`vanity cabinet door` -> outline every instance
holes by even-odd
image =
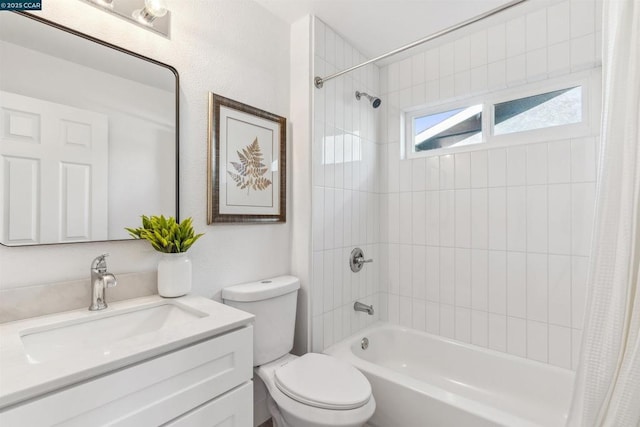
[[[253,327],[249,326],[145,361],[32,400],[0,413],[0,427],[52,426],[84,427],[91,426],[158,426],[168,422],[244,383],[251,380],[253,355],[252,342]],[[251,402],[244,410],[251,412]]]
[[[253,396],[253,386],[251,380],[243,385],[211,401],[206,403],[173,421],[166,424],[167,427],[251,427],[253,424],[253,406],[252,402]]]

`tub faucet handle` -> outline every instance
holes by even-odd
[[[363,267],[365,263],[369,263],[373,262],[373,259],[365,259],[362,249],[356,247],[352,250],[349,261],[350,267],[353,272],[359,272]]]

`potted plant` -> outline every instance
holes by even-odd
[[[191,260],[186,256],[186,252],[203,234],[195,234],[192,223],[192,218],[187,218],[178,224],[174,217],[154,216],[148,217],[142,214],[142,228],[125,228],[133,238],[148,240],[153,248],[163,254],[158,266],[158,293],[164,297],[178,297],[186,294],[191,290],[192,276]]]

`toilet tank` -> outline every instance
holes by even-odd
[[[254,367],[277,359],[289,353],[293,347],[296,314],[297,294],[300,284],[299,279],[293,276],[281,276],[270,279],[227,287],[222,290],[223,303],[255,315],[254,332]]]

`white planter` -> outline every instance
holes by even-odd
[[[158,292],[160,296],[167,297],[178,297],[186,294],[190,292],[192,284],[192,267],[191,262],[186,253],[163,253],[161,259],[158,264]]]

